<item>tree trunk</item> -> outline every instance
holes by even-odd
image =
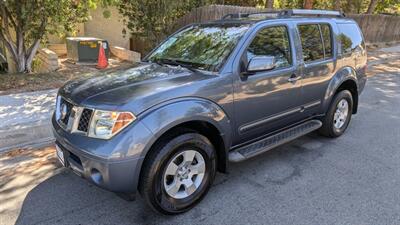
[[[21,73],[26,72],[32,72],[32,63],[34,56],[35,56],[40,45],[40,39],[35,40],[31,47],[27,50],[26,49],[25,45],[24,40],[20,34],[17,34],[17,46],[19,46],[15,48],[15,46],[11,43],[6,42],[7,49],[11,54],[12,58],[16,65],[16,68],[17,72]]]
[[[19,29],[17,29],[16,32],[16,36],[17,54],[17,62],[16,60],[17,67],[17,71],[20,72],[29,72],[27,71],[26,70],[26,64],[25,49],[24,40],[24,36],[23,32]]]
[[[273,7],[274,1],[275,0],[267,0],[266,8],[271,9],[275,8]]]
[[[14,58],[15,64],[16,62],[16,66],[17,72],[21,73],[26,72],[26,68],[25,57],[24,55],[18,55],[17,58]]]
[[[336,10],[340,11],[341,9],[341,1],[339,0],[333,0],[333,9]]]
[[[371,0],[370,4],[369,5],[368,9],[366,13],[369,14],[373,14],[377,5],[379,2],[379,0]]]
[[[304,9],[312,9],[313,7],[313,0],[304,0],[304,7],[303,5]]]
[[[40,44],[40,40],[38,39],[32,44],[31,48],[27,51],[26,58],[26,71],[28,72],[32,72],[32,63],[33,59],[36,54],[36,53],[39,48]]]

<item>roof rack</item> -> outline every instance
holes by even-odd
[[[261,15],[268,16],[268,14],[269,14],[274,17],[276,17],[280,16],[281,12],[282,11],[276,10],[274,11],[266,11],[251,13],[236,13],[228,14],[222,17],[222,19],[233,19],[244,18],[248,18],[252,16]]]
[[[282,16],[315,16],[319,17],[328,16],[341,17],[345,17],[345,14],[339,11],[327,10],[318,10],[300,9],[292,9],[288,10],[281,10]]]
[[[345,17],[345,14],[339,11],[325,10],[318,10],[298,9],[289,9],[285,10],[279,10],[267,11],[251,13],[242,13],[228,14],[222,17],[222,20],[227,19],[251,18],[252,16],[263,15],[267,17],[272,17],[283,18],[299,16],[305,16],[326,17],[338,17],[340,18]]]

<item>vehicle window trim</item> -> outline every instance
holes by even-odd
[[[324,59],[327,60],[333,58],[334,58],[334,54],[333,53],[334,49],[333,34],[333,30],[331,25],[329,24],[331,23],[321,22],[323,23],[319,23],[320,32],[321,34],[321,38],[323,42],[324,52]],[[331,52],[331,57],[327,58],[326,57],[325,43],[324,40],[322,32],[321,25],[328,25],[330,32],[330,36]]]
[[[329,62],[329,60],[333,59],[334,57],[334,49],[333,34],[333,30],[331,24],[327,22],[303,22],[301,23],[297,23],[295,24],[298,34],[301,48],[302,54],[301,53],[302,60],[305,65],[310,64],[314,65],[318,63]],[[303,47],[301,41],[301,36],[299,28],[300,25],[317,25],[319,29],[320,35],[320,40],[321,38],[324,54],[324,58],[307,62],[305,60],[304,62]],[[331,41],[330,39],[331,47],[331,57],[327,58],[326,55],[325,45],[324,40],[322,33],[321,25],[322,25],[324,24],[328,25],[328,26],[330,30],[330,35]]]
[[[249,39],[252,39],[248,41],[248,43],[240,57],[240,58],[244,57],[242,56],[247,53],[247,50],[255,38],[262,30],[273,27],[285,27],[289,43],[290,54],[291,60],[291,64],[285,67],[277,68],[272,70],[262,71],[258,71],[253,75],[251,76],[256,76],[259,74],[264,73],[262,74],[268,73],[268,74],[280,71],[292,69],[294,68],[296,59],[293,50],[294,45],[293,44],[292,36],[290,33],[290,28],[288,24],[286,23],[279,23],[277,24],[271,24],[265,25],[259,28],[258,29],[254,35]]]

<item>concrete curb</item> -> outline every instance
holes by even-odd
[[[52,132],[51,127],[50,121],[38,121],[33,123],[28,123],[15,125],[13,128],[9,127],[1,128],[0,131],[0,153],[19,148],[29,148],[42,147],[50,145],[54,142],[54,137]]]
[[[19,148],[29,148],[42,147],[51,144],[54,140],[51,125],[51,117],[54,107],[55,98],[57,90],[53,89],[54,90],[49,90],[33,92],[29,92],[14,94],[0,96],[0,153]]]

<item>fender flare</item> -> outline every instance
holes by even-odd
[[[332,78],[328,85],[327,89],[324,96],[323,106],[323,111],[325,112],[327,111],[334,96],[338,88],[345,82],[349,80],[354,81],[355,85],[356,83],[357,92],[359,88],[358,85],[358,80],[356,75],[356,71],[353,68],[349,67],[344,67],[339,70],[336,73]]]
[[[140,156],[140,160],[136,167],[135,176],[138,177],[137,181],[139,181],[142,167],[144,161],[151,148],[158,139],[170,129],[186,122],[198,121],[210,123],[219,131],[224,143],[225,164],[227,165],[228,153],[231,144],[232,132],[232,122],[223,109],[215,103],[206,99],[195,97],[187,97],[170,100],[154,106],[138,115],[138,118],[153,135],[147,143],[146,142]]]

